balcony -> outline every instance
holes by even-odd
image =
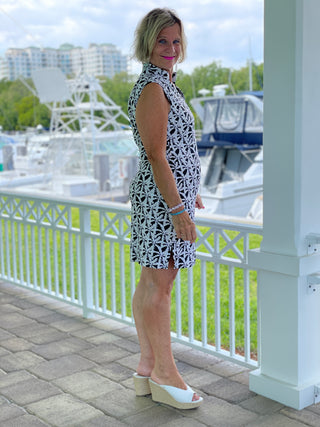
[[[256,270],[248,263],[248,252],[258,246],[261,239],[262,227],[254,224],[234,223],[197,216],[197,262],[194,268],[180,272],[175,284],[172,312],[172,335],[174,354],[179,368],[187,382],[205,397],[205,404],[196,411],[179,411],[154,403],[150,397],[135,398],[132,377],[139,355],[139,348],[131,311],[131,299],[139,271],[129,260],[130,225],[130,211],[128,207],[111,203],[91,203],[41,197],[2,191],[0,195],[0,304],[0,340],[1,344],[0,363],[0,421],[45,422],[51,425],[91,425],[95,422],[116,425],[174,425],[178,422],[188,425],[256,425],[273,420],[295,426],[306,417],[311,420],[317,419],[317,405],[299,413],[279,403],[257,395],[249,390],[249,372],[258,365],[257,352]]]

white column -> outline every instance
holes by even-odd
[[[259,326],[260,340],[260,368],[250,374],[250,390],[297,409],[301,409],[318,401],[317,387],[320,382],[320,285],[314,285],[315,291],[309,289],[308,282],[310,276],[320,272],[320,248],[316,238],[309,248],[307,236],[311,234],[320,235],[320,70],[320,50],[318,45],[320,38],[320,0],[265,0],[264,110],[264,236],[260,251],[250,253],[250,263],[258,269]]]

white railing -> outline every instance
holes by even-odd
[[[129,261],[130,225],[130,207],[121,204],[78,201],[22,194],[18,192],[0,191],[0,279],[24,287],[82,308],[85,318],[97,313],[133,325],[131,301],[141,269]],[[202,350],[248,366],[256,366],[257,330],[256,272],[248,266],[248,250],[259,247],[262,233],[262,226],[227,222],[197,216],[196,222],[198,235],[197,246],[197,262],[193,268],[181,270],[175,282],[172,306],[172,335],[174,339]]]

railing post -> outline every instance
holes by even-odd
[[[81,269],[81,279],[80,277],[81,284],[83,311],[83,316],[86,318],[90,318],[94,316],[90,310],[93,308],[93,288],[92,265],[92,261],[91,240],[89,236],[90,230],[90,209],[85,207],[79,207],[80,225],[80,251],[81,263],[80,261]]]

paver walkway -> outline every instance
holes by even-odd
[[[248,386],[249,370],[179,344],[172,344],[177,364],[186,381],[205,399],[201,408],[191,410],[178,410],[153,402],[150,397],[135,397],[132,376],[139,358],[139,349],[135,329],[112,320],[97,316],[93,319],[83,319],[80,310],[27,290],[0,281],[0,427],[81,426],[169,426],[180,427],[221,426],[280,427],[320,426],[320,405],[315,405],[301,411],[294,410],[250,392]]]

